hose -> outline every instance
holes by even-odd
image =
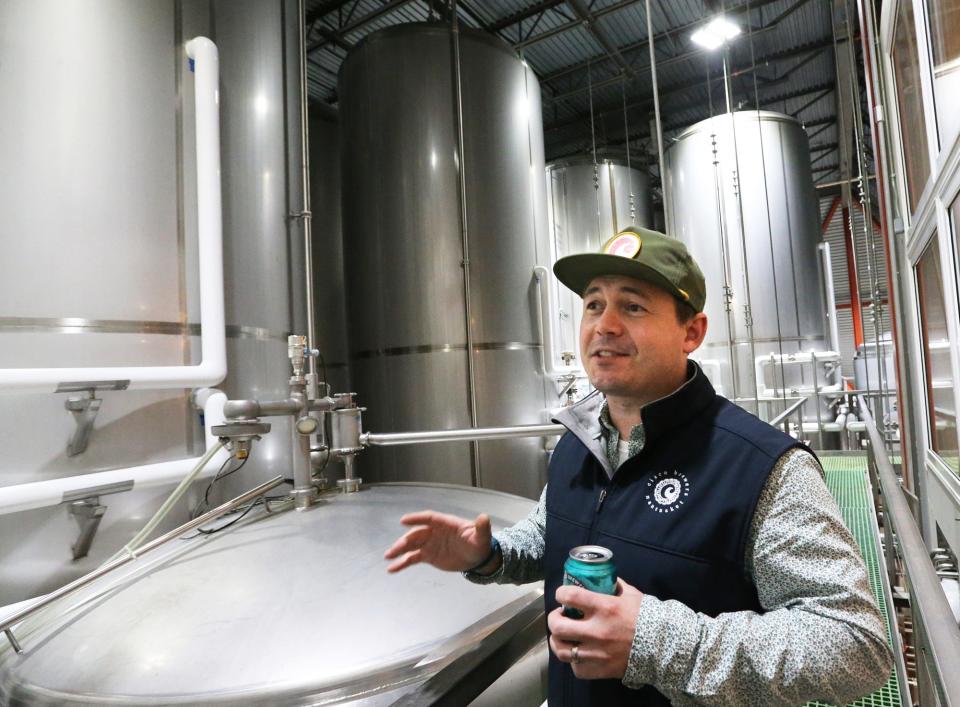
[[[213,456],[224,446],[222,441],[218,441],[203,455],[195,466],[178,485],[154,515],[134,537],[120,550],[107,561],[112,561],[125,554],[134,555],[137,548],[143,543],[166,516],[202,471]]]

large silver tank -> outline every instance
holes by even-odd
[[[341,210],[339,121],[336,112],[323,104],[311,103],[309,123],[310,159],[311,170],[310,179],[311,200],[315,322],[316,328],[316,345],[323,355],[328,381],[338,393],[351,390],[348,366],[348,349],[346,335],[346,297],[344,287],[343,251]]]
[[[25,652],[17,656],[0,634],[0,703],[5,705],[312,704],[389,704],[436,672],[460,650],[476,645],[491,629],[514,614],[521,602],[537,600],[541,586],[477,586],[459,576],[422,565],[388,576],[382,554],[401,531],[400,515],[420,509],[426,501],[439,511],[470,517],[489,511],[496,527],[512,524],[531,510],[532,501],[485,490],[412,484],[373,486],[356,494],[331,496],[309,512],[288,511],[259,517],[218,534],[176,540],[113,575],[102,578],[71,597],[36,629],[23,627],[17,633]],[[535,678],[515,685],[510,695],[486,704],[539,705],[547,658],[542,645],[531,656]]]
[[[680,134],[667,151],[667,211],[674,235],[684,242],[705,273],[707,289],[706,311],[709,322],[707,337],[697,356],[708,363],[705,368],[728,397],[738,397],[751,410],[756,378],[754,357],[826,350],[824,308],[817,249],[820,236],[817,205],[810,168],[808,140],[802,126],[792,117],[772,112],[752,111],[718,116],[698,123]],[[775,367],[766,383],[772,388],[791,388],[814,383],[809,371],[801,378],[800,366]],[[729,329],[724,284],[731,288]],[[752,345],[745,315],[746,304],[752,316]],[[817,386],[828,384],[822,376]],[[734,368],[739,380],[734,387]]]
[[[287,0],[183,3],[172,0],[61,2],[57,0],[5,0],[0,6],[0,103],[4,116],[0,139],[0,212],[0,280],[4,297],[0,320],[0,366],[183,365],[199,361],[199,330],[193,82],[182,43],[198,34],[212,37],[219,49],[225,295],[228,377],[221,386],[230,397],[284,397],[287,393],[286,334],[305,330],[303,246],[300,222],[287,216],[301,209],[296,1]],[[102,392],[103,403],[86,452],[67,458],[65,447],[77,424],[64,406],[67,395],[0,395],[0,424],[7,442],[0,465],[0,485],[7,486],[196,456],[203,450],[202,428],[187,391]],[[64,505],[0,516],[0,605],[30,597],[61,585],[105,560],[154,512],[173,486],[101,496],[107,509],[88,558],[72,562],[70,546],[77,538],[77,524]],[[245,479],[290,473],[290,423],[278,418]],[[326,341],[343,341],[345,324],[320,307],[318,313]],[[336,168],[329,147],[314,159],[315,172]],[[165,527],[185,520],[186,507],[173,511]],[[232,476],[223,484],[227,494],[237,489]]]
[[[505,43],[480,31],[460,30],[468,253],[463,249],[452,35],[447,26],[412,24],[382,30],[367,37],[350,52],[341,68],[339,87],[343,156],[343,217],[352,373],[361,404],[367,407],[364,427],[377,432],[471,427],[471,392],[479,426],[539,423],[546,405],[539,358],[532,266],[547,259],[545,244],[544,164],[539,85],[533,73]],[[545,481],[545,456],[541,439],[480,443],[478,458],[472,459],[470,442],[370,450],[360,456],[360,476],[380,480],[424,480],[471,484],[473,464],[482,486],[536,497]],[[469,382],[463,264],[469,263],[471,323],[476,367],[473,391]]]
[[[635,160],[628,169],[625,158],[606,156],[598,157],[595,172],[593,159],[589,155],[551,162],[546,168],[547,184],[548,217],[551,236],[557,245],[558,257],[573,253],[595,251],[609,238],[627,226],[636,225],[649,228],[653,227],[650,201],[649,178],[645,172],[637,168]]]
[[[593,157],[584,156],[551,162],[546,169],[548,217],[551,262],[570,254],[597,251],[604,242],[621,230],[631,225],[653,228],[649,182],[646,172],[636,168],[634,160],[629,169],[625,158],[609,156],[598,157],[595,168]],[[563,286],[551,274],[549,281],[553,289],[554,300],[560,308],[560,325],[555,335],[560,351],[572,351],[579,358],[578,330],[582,309],[581,298]]]
[[[183,158],[195,150],[180,131],[192,118],[177,110],[178,84],[185,80],[173,1],[134,3],[111,2],[63,3],[56,0],[11,0],[0,3],[0,108],[4,116],[0,137],[0,250],[0,292],[0,368],[182,365],[193,362],[190,349],[198,314],[189,305],[186,252],[197,247],[184,225],[197,219],[181,201],[180,178],[191,179]],[[0,466],[0,485],[5,487],[192,456],[194,440],[203,441],[185,390],[100,392],[103,403],[85,453],[68,458],[65,448],[77,424],[64,406],[67,394],[0,394],[0,425],[5,443]],[[89,557],[72,562],[70,546],[76,539],[78,525],[62,505],[0,516],[0,605],[53,589],[98,563],[129,538],[135,523],[128,518],[153,512],[169,489],[160,489],[105,496],[100,500],[108,507]]]

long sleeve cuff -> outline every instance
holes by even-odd
[[[503,548],[504,539],[498,533],[494,533],[493,537],[497,540],[499,547],[500,562],[496,570],[489,574],[484,574],[474,571],[465,571],[461,574],[468,580],[474,583],[482,585],[500,583],[503,579],[505,571],[506,561],[506,553]]]
[[[662,681],[677,682],[681,677],[680,671],[691,664],[699,642],[699,627],[697,614],[678,601],[663,601],[649,594],[644,594],[635,624],[635,631],[626,671],[622,681],[626,687],[636,689]],[[677,675],[666,674],[672,666],[678,666]]]

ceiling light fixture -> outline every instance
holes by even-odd
[[[710,50],[718,48],[728,41],[739,35],[741,31],[737,25],[722,16],[718,16],[708,24],[692,34],[691,39],[694,43],[706,49]]]

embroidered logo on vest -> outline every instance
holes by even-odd
[[[676,471],[664,471],[656,474],[647,482],[647,493],[645,497],[648,506],[653,510],[659,513],[667,513],[675,510],[684,504],[685,498],[689,495],[690,485],[686,476]]]

